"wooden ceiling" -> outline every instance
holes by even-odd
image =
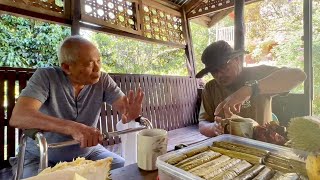
[[[193,22],[202,25],[206,27],[211,27],[226,16],[233,11],[234,4],[234,0],[158,0],[156,1],[161,2],[166,5],[177,10],[183,8],[186,10],[187,14],[187,18],[191,20]],[[260,0],[245,0],[245,3],[247,4],[258,1]]]
[[[191,1],[192,0],[168,0],[171,2],[177,5],[181,6]],[[201,0],[197,0],[199,1]]]
[[[185,47],[188,38],[186,29],[187,25],[187,19],[207,27],[211,27],[224,17],[233,11],[234,3],[235,0],[124,0],[66,0],[62,1],[48,0],[0,0],[0,12],[2,11],[43,20],[59,23],[72,26],[72,34],[79,34],[80,28],[84,28],[130,37],[141,40],[156,42],[178,47]],[[258,0],[245,0],[247,4]]]

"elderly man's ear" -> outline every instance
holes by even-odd
[[[68,75],[70,75],[71,74],[70,69],[70,65],[65,63],[62,63],[61,66],[62,70]]]

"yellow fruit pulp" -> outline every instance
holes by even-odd
[[[316,154],[309,154],[306,161],[306,168],[309,180],[320,180],[320,154],[314,155]]]

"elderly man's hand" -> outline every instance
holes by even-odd
[[[223,109],[223,113],[224,111],[226,117],[228,117],[235,113],[239,113],[241,108],[241,106],[245,101],[250,99],[252,92],[251,93],[251,88],[247,86],[244,86],[229,96],[217,106],[215,110],[214,115],[218,115]]]
[[[70,127],[70,134],[73,138],[74,139],[79,142],[81,147],[83,148],[88,147],[95,146],[99,143],[102,143],[103,137],[99,130],[96,128],[90,127],[83,124],[77,123],[76,123]]]
[[[122,115],[122,119],[123,123],[126,123],[138,117],[141,115],[142,109],[142,103],[144,95],[141,88],[139,88],[138,91],[135,96],[132,90],[129,91],[129,93],[128,97],[125,98],[124,105],[124,111]]]

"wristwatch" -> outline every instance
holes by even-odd
[[[255,97],[255,96],[259,95],[260,91],[259,86],[259,84],[257,80],[250,80],[252,81],[247,81],[245,82],[245,86],[251,87],[252,92],[251,97]]]

